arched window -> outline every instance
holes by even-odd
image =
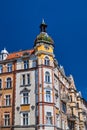
[[[11,88],[11,78],[7,78],[7,84],[6,88]]]
[[[48,57],[46,56],[44,60],[44,64],[47,65],[51,64],[50,63],[50,61]]]
[[[0,78],[0,90],[2,87],[2,80]]]
[[[45,82],[48,82],[49,84],[50,80],[50,74],[47,70],[45,73]]]

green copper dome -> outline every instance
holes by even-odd
[[[40,26],[40,31],[41,31],[39,35],[37,35],[37,36],[34,43],[35,43],[35,46],[37,43],[44,42],[42,43],[46,42],[45,43],[53,45],[54,43],[54,42],[51,37],[47,34],[46,30],[47,26],[44,21],[45,20],[43,20]]]
[[[45,32],[42,32],[36,37],[35,42],[35,43],[42,42],[40,41],[49,43],[53,44],[54,42],[50,36]]]

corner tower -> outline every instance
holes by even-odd
[[[54,96],[54,71],[53,73],[54,65],[54,42],[51,37],[50,37],[46,31],[47,26],[43,20],[41,24],[40,25],[40,33],[36,38],[34,44],[34,48],[35,54],[37,58],[37,69],[36,90],[36,100],[37,98],[36,102],[37,120],[37,124],[38,130],[47,130],[49,129],[54,130],[55,120],[55,112],[54,99],[53,94]],[[49,117],[50,115],[50,119],[49,121]],[[51,126],[49,125],[50,123],[51,125]]]
[[[50,60],[50,63],[52,63],[51,60],[52,62],[54,57],[53,49],[54,51],[54,42],[51,37],[50,37],[46,31],[47,25],[44,21],[43,19],[42,22],[40,25],[40,34],[38,35],[37,36],[35,40],[34,45],[35,53],[41,63],[41,64],[45,64],[43,63],[47,64],[46,60],[44,63],[44,59],[47,58],[49,60],[48,63]]]

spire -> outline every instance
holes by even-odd
[[[40,26],[40,31],[42,32],[46,32],[47,25],[45,23],[43,18],[42,21],[42,22]]]

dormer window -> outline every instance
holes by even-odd
[[[28,69],[29,67],[29,62],[30,61],[26,60],[24,62],[24,69]]]
[[[44,64],[47,65],[49,65],[50,61],[48,57],[46,56],[44,60]]]

